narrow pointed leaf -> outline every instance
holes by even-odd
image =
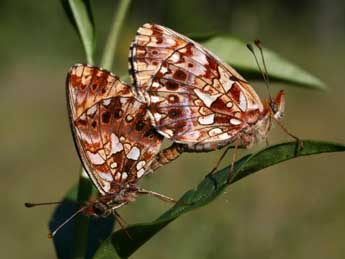
[[[130,234],[131,238],[130,240],[123,229],[112,234],[110,238],[105,241],[97,252],[94,258],[98,259],[105,258],[127,258],[152,237],[163,228],[178,217],[187,212],[206,205],[222,193],[227,186],[227,176],[230,168],[228,167],[216,173],[212,179],[206,178],[194,189],[186,192],[180,200],[181,202],[165,212],[156,220],[150,223],[131,225],[125,230]],[[298,157],[329,152],[338,152],[345,151],[345,145],[319,141],[305,140],[303,149],[299,150],[295,142],[283,143],[265,148],[256,153],[245,156],[236,162],[234,171],[234,175],[231,184],[243,178],[270,166]]]
[[[203,46],[210,50],[222,60],[232,66],[242,75],[248,80],[252,79],[263,80],[262,75],[256,64],[253,56],[246,46],[246,43],[238,39],[228,36],[205,36],[196,36],[195,40],[199,40]],[[276,53],[270,50],[265,48],[264,51],[265,58],[270,78],[272,81],[276,81],[320,90],[326,90],[326,86],[321,80],[300,68],[296,65],[288,61]],[[257,56],[260,60],[260,52],[256,49]]]
[[[94,55],[96,39],[95,38],[95,25],[90,0],[61,0],[66,13],[70,21],[77,31],[78,33],[84,48],[88,64],[94,64]]]

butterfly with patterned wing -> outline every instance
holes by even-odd
[[[223,62],[215,55],[194,41],[166,27],[154,24],[145,24],[138,29],[135,39],[130,46],[129,61],[129,69],[136,92],[146,100],[152,123],[157,131],[174,142],[171,149],[176,150],[178,145],[181,153],[175,152],[177,156],[183,152],[207,152],[222,148],[230,144],[234,145],[235,149],[232,164],[233,169],[237,147],[251,147],[256,143],[267,138],[273,120],[282,126],[280,122],[283,116],[285,103],[284,98],[284,92],[280,91],[275,99],[271,98],[262,102],[255,91],[235,69]],[[297,140],[299,139],[288,132],[288,134]]]
[[[113,214],[121,225],[122,220],[116,210],[130,202],[135,201],[137,194],[149,194],[166,201],[177,203],[174,199],[158,193],[141,188],[137,185],[137,181],[144,176],[160,167],[170,156],[175,157],[171,152],[160,152],[163,136],[156,132],[147,113],[146,103],[136,99],[129,86],[123,82],[115,75],[105,70],[88,65],[77,64],[72,67],[68,73],[66,87],[68,108],[73,135],[77,150],[85,170],[100,194],[97,200],[89,201],[48,236],[53,237],[63,226],[80,213],[104,217]],[[27,207],[57,203],[25,203]]]

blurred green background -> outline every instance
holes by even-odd
[[[59,200],[78,179],[80,164],[70,133],[65,100],[65,74],[73,63],[85,63],[82,47],[76,34],[66,17],[59,1],[24,0],[20,1],[0,0],[0,73],[1,79],[0,110],[3,118],[0,129],[2,150],[0,159],[1,177],[1,188],[0,241],[2,258],[55,258],[53,242],[47,239],[47,223],[54,208],[25,209],[23,203],[27,201],[37,202]],[[209,206],[189,213],[175,221],[134,254],[134,258],[345,258],[345,184],[344,153],[320,155],[293,160],[268,169],[235,184]],[[290,86],[275,84],[272,90],[285,89],[287,97],[287,113],[283,123],[294,133],[302,138],[326,140],[345,143],[344,129],[345,125],[345,72],[345,2],[320,0],[314,1],[221,1],[192,0],[156,1],[132,1],[117,51],[113,71],[120,75],[126,75],[128,46],[138,27],[145,22],[159,23],[182,33],[227,32],[246,41],[259,37],[265,45],[323,80],[329,87],[329,92],[318,92]],[[194,187],[214,165],[220,153],[214,152],[206,154],[187,154],[141,182],[142,186],[177,198],[188,189]],[[121,210],[123,217],[130,223],[151,221],[169,206],[155,199],[143,198]],[[94,1],[98,54],[100,54],[116,7],[116,1]],[[279,128],[274,127],[270,139],[271,144],[290,140]],[[264,85],[253,83],[261,96],[265,96]],[[229,165],[231,158],[230,154],[224,163]]]

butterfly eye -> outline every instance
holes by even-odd
[[[274,114],[277,113],[278,109],[277,104],[274,102],[270,102],[270,106],[272,110],[272,111]]]
[[[92,208],[95,214],[99,216],[100,216],[104,215],[107,210],[107,206],[105,204],[98,202],[97,202],[93,204]]]

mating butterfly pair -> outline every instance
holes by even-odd
[[[257,94],[235,70],[221,61],[214,55],[197,43],[165,27],[152,24],[144,24],[139,30],[130,48],[129,63],[130,72],[133,80],[133,86],[129,86],[112,73],[87,65],[74,65],[67,76],[67,96],[71,125],[76,145],[84,167],[101,196],[98,200],[81,208],[80,212],[104,216],[111,214],[117,215],[115,210],[134,200],[137,194],[150,194],[171,202],[172,199],[160,194],[140,188],[136,184],[140,178],[177,157],[183,152],[202,152],[215,150],[234,142],[235,146],[250,146],[256,142],[266,138],[273,120],[281,119],[284,108],[284,94],[280,91],[276,99],[262,103]],[[172,146],[162,151],[160,151],[163,136],[175,142]]]

